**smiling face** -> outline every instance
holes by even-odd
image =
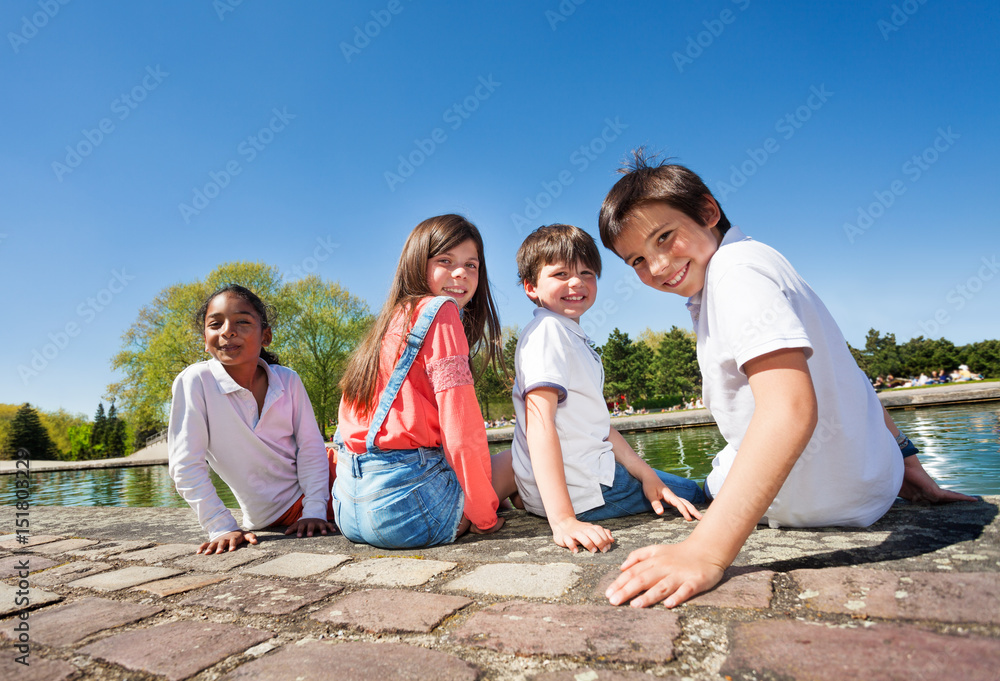
[[[473,239],[468,239],[453,247],[428,259],[427,266],[427,283],[434,296],[446,295],[454,298],[462,309],[471,300],[477,289],[479,281],[480,261],[477,247]]]
[[[642,282],[653,288],[690,298],[703,289],[708,263],[721,242],[722,236],[717,227],[720,215],[717,203],[706,197],[705,226],[664,202],[652,202],[640,205],[631,212],[625,222],[626,227],[614,245],[616,253],[634,270]]]
[[[228,293],[223,293],[216,296],[210,301],[206,311],[204,328],[205,350],[227,368],[251,364],[256,367],[261,348],[269,345],[271,341],[271,330],[262,328],[261,320],[254,308],[249,302],[238,296]]]
[[[576,263],[571,266],[560,264],[544,265],[538,272],[536,285],[525,280],[524,289],[529,298],[550,311],[578,322],[580,318],[596,302],[597,288],[597,275],[593,270]]]

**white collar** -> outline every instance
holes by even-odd
[[[218,360],[213,357],[208,360],[209,367],[223,394],[227,394],[246,389],[238,384],[228,373],[223,365]],[[268,381],[268,387],[267,394],[271,394],[274,391],[283,392],[283,388],[269,365],[263,359],[258,357],[258,366],[262,366],[266,370]]]

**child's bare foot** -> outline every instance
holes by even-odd
[[[915,455],[904,458],[904,480],[898,495],[911,502],[937,504],[964,501],[978,501],[978,499],[961,493],[941,488],[928,474]]]
[[[514,492],[509,498],[510,501],[516,509],[524,510],[525,506],[518,492]]]

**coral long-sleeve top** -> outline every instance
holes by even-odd
[[[447,303],[441,307],[429,329],[424,342],[385,419],[374,440],[375,446],[383,450],[414,449],[421,447],[441,448],[465,494],[465,515],[480,529],[488,529],[497,522],[498,499],[492,487],[490,457],[483,418],[475,394],[469,360],[469,348],[457,307]],[[411,315],[398,314],[383,339],[376,395],[379,399],[403,349],[403,338],[432,297],[420,301]],[[371,417],[362,417],[342,399],[340,406],[338,429],[347,449],[357,454],[363,454]]]

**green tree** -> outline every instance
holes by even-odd
[[[22,447],[29,452],[29,458],[39,460],[53,460],[59,458],[59,452],[41,421],[37,412],[29,403],[24,403],[19,409],[10,423],[7,433],[7,439],[3,448],[2,456],[7,459],[13,459]]]
[[[514,327],[502,327],[501,342],[503,349],[500,355],[500,368],[490,365],[484,366],[485,361],[483,353],[478,353],[472,358],[474,375],[477,376],[475,383],[475,391],[485,419],[492,419],[491,407],[492,403],[499,403],[504,407],[498,416],[512,413],[511,390],[515,373],[514,358],[518,337],[518,329]]]
[[[316,274],[285,285],[282,294],[286,301],[286,316],[281,329],[281,357],[283,362],[298,372],[303,381],[321,431],[324,435],[329,422],[336,417],[341,393],[338,385],[348,358],[374,319],[366,303],[336,283],[323,282]]]
[[[150,304],[141,309],[137,319],[122,336],[122,349],[111,359],[112,368],[124,374],[122,380],[109,386],[108,393],[135,424],[137,435],[153,434],[165,425],[173,380],[186,366],[206,358],[201,330],[195,328],[194,314],[211,292],[229,283],[238,283],[249,288],[277,310],[277,318],[274,325],[275,351],[281,354],[281,321],[286,311],[285,299],[281,292],[282,282],[278,269],[262,263],[234,262],[220,265],[201,281],[170,286],[159,293]]]
[[[697,359],[696,342],[693,332],[687,331],[673,325],[670,330],[664,334],[657,349],[655,369],[655,389],[658,395],[678,395],[686,399],[701,395],[701,375]]]
[[[88,423],[81,423],[83,424],[69,426],[67,430],[67,436],[69,443],[68,460],[85,460],[91,458],[91,446],[92,424]]]
[[[969,366],[971,372],[981,374],[987,378],[1000,378],[1000,340],[986,340],[964,346],[960,351],[961,362]]]
[[[605,398],[609,401],[618,401],[624,395],[626,403],[634,386],[634,364],[633,360],[634,352],[633,344],[627,333],[623,333],[616,326],[609,336],[606,343],[599,349],[605,372],[604,392]],[[638,397],[634,392],[631,397]]]
[[[106,440],[108,421],[104,408],[103,403],[99,403],[94,419],[93,425],[91,430],[90,453],[90,458],[105,458]]]
[[[867,361],[868,376],[873,379],[878,375],[886,376],[891,374],[899,378],[904,372],[904,368],[894,334],[888,333],[883,336],[873,327],[867,334],[865,349],[863,354]]]
[[[105,456],[109,458],[119,458],[125,456],[125,422],[118,417],[114,402],[112,402],[107,413],[107,420],[104,431],[103,440]]]

